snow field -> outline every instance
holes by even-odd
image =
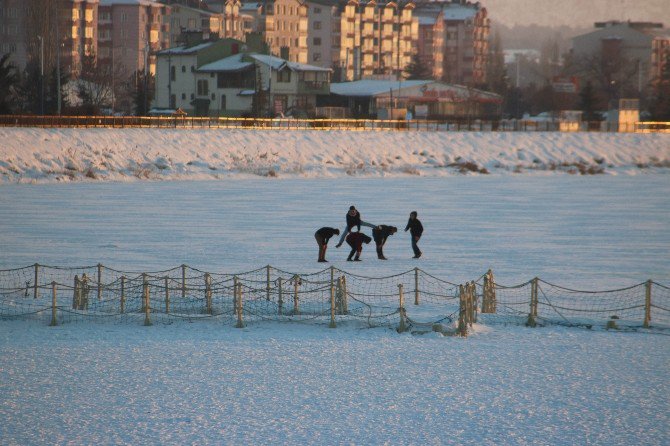
[[[486,171],[495,174],[542,173],[636,173],[652,171],[667,172],[670,165],[670,134],[643,134],[480,132],[277,131],[204,129],[78,129],[0,128],[0,182],[7,182],[134,181],[147,179],[196,180],[254,176],[323,178],[344,177],[435,176],[439,177]]]

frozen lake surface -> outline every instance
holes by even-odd
[[[148,326],[85,322],[48,327],[32,321],[0,320],[0,436],[3,444],[354,444],[665,445],[670,435],[667,371],[670,367],[670,339],[664,332],[625,332],[557,327],[477,326],[469,338],[400,334],[387,328],[366,329],[341,323],[336,330],[307,324],[254,323],[241,330],[215,320]],[[407,233],[392,235],[384,249],[389,261],[378,261],[371,246],[365,246],[362,263],[345,263],[347,251],[330,246],[327,257],[337,267],[363,275],[384,276],[418,267],[439,277],[458,283],[474,279],[492,267],[499,283],[514,284],[537,276],[555,283],[589,289],[608,289],[648,280],[670,284],[670,182],[667,175],[603,176],[508,176],[370,179],[269,179],[180,182],[94,183],[0,186],[0,269],[36,263],[61,266],[102,264],[119,269],[158,270],[184,264],[216,272],[239,272],[268,264],[295,272],[320,271],[313,234],[319,226],[343,226],[345,212],[354,203],[368,222],[404,227],[410,210],[417,210],[426,230],[420,244],[426,256],[413,260]]]
[[[367,222],[397,226],[401,232],[389,238],[385,251],[388,261],[377,261],[372,244],[365,247],[360,264],[346,263],[347,247],[336,249],[331,241],[327,257],[335,266],[367,275],[384,276],[418,267],[455,284],[474,279],[491,268],[501,284],[517,284],[537,276],[553,283],[597,289],[625,286],[651,279],[663,283],[670,283],[670,181],[666,175],[639,175],[635,176],[545,177],[522,176],[316,180],[302,179],[262,179],[186,182],[96,183],[36,185],[5,185],[0,188],[0,268],[13,268],[37,263],[58,266],[104,265],[122,270],[157,271],[185,264],[205,271],[235,273],[268,265],[301,273],[320,270],[313,233],[321,226],[344,227],[346,210],[354,204]],[[420,243],[425,257],[413,261],[408,233],[402,233],[411,210],[417,210],[426,230]]]

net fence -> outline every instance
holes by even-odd
[[[74,267],[36,265],[0,271],[0,319],[31,319],[47,324],[61,324],[102,321],[123,324],[169,324],[181,320],[193,321],[211,319],[239,327],[263,321],[311,323],[336,326],[341,324],[364,327],[404,327],[417,331],[434,329],[436,324],[454,325],[466,315],[470,324],[475,321],[487,324],[556,324],[587,327],[670,329],[670,287],[650,280],[627,288],[596,291],[578,290],[550,283],[537,278],[514,286],[496,284],[490,271],[464,286],[438,278],[418,268],[386,277],[369,277],[355,274],[333,267],[307,274],[291,272],[269,266],[234,274],[207,272],[184,265],[167,270],[150,272],[116,270],[102,265]]]

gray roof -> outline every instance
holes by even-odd
[[[253,66],[254,62],[245,62],[242,60],[245,54],[238,54],[221,59],[202,66],[196,71],[201,72],[236,72],[245,70]]]
[[[311,65],[288,61],[275,56],[258,54],[251,54],[250,56],[259,62],[269,66],[273,69],[280,69],[284,66],[286,66],[293,71],[313,71],[330,72],[331,69]]]
[[[214,44],[216,42],[210,41],[206,42],[203,42],[189,47],[185,46],[181,46],[177,47],[169,48],[162,50],[157,53],[159,55],[181,55],[194,54],[201,50],[206,48]]]
[[[392,80],[377,80],[368,79],[364,80],[340,83],[330,83],[330,89],[331,93],[344,96],[351,96],[364,97],[377,95],[387,93],[391,90],[396,91],[400,89],[418,86],[435,82],[431,80],[406,80],[402,81]]]

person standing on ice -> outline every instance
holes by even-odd
[[[340,239],[336,247],[337,248],[341,247],[348,233],[350,233],[352,228],[355,226],[357,227],[357,231],[360,232],[360,226],[366,226],[372,228],[376,227],[375,225],[362,221],[360,214],[352,204],[346,216],[346,227],[340,238]]]
[[[323,227],[316,231],[315,236],[316,241],[319,247],[319,251],[318,262],[327,262],[325,256],[327,248],[327,244],[330,238],[334,235],[340,235],[340,230],[336,228],[327,227]]]
[[[378,227],[374,228],[372,232],[373,238],[376,244],[378,259],[387,260],[383,253],[383,247],[388,237],[389,236],[394,234],[397,232],[397,228],[393,226],[379,225]]]
[[[409,219],[404,232],[410,230],[412,244],[412,248],[414,252],[414,258],[419,259],[422,254],[421,250],[418,248],[417,243],[421,237],[423,232],[423,227],[421,223],[417,218],[418,214],[416,211],[411,211]]]
[[[360,257],[362,250],[362,243],[369,244],[372,240],[370,237],[363,233],[359,232],[351,232],[346,239],[348,245],[352,248],[348,257],[346,261],[352,261],[352,257],[355,255],[354,261],[360,261]]]

